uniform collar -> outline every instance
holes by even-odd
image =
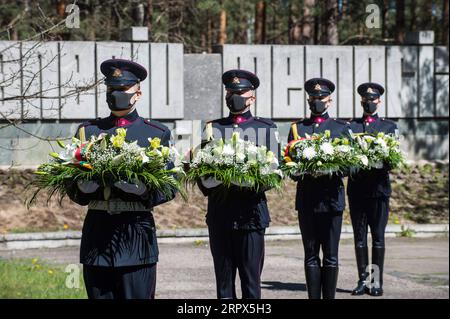
[[[111,113],[109,117],[109,119],[114,125],[115,126],[120,127],[125,126],[135,121],[139,116],[137,110],[135,110],[131,112],[122,117],[115,116],[115,115]]]
[[[311,121],[317,124],[319,124],[323,122],[329,118],[329,116],[328,112],[323,113],[325,114],[317,115],[311,114]]]
[[[379,117],[378,118],[378,113],[376,113],[372,115],[368,115],[364,114],[363,117],[364,122],[369,123],[375,122]]]
[[[240,114],[234,114],[230,113],[229,115],[229,119],[235,124],[240,124],[245,122],[252,118],[253,116],[250,111],[247,111],[247,112]]]

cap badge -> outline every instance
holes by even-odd
[[[314,90],[319,91],[321,90],[321,88],[320,84],[316,84],[314,87]]]
[[[373,89],[369,87],[367,90],[367,93],[374,93]]]
[[[116,68],[113,72],[112,75],[114,77],[118,77],[122,76],[122,72],[121,70]]]
[[[232,83],[235,83],[240,84],[240,81],[238,77],[234,77],[232,80]]]

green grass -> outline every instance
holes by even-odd
[[[14,259],[10,260],[0,259],[0,299],[86,299],[87,297],[82,276],[82,269],[81,265],[76,269],[79,269],[79,288],[70,288],[66,287],[66,278],[71,274],[65,272],[65,266],[57,265],[53,265],[46,263],[41,263],[42,260],[36,259]]]

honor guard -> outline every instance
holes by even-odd
[[[264,238],[265,230],[269,225],[270,220],[266,197],[264,191],[257,192],[238,184],[226,188],[219,182],[211,178],[205,179],[198,183],[200,189],[208,199],[208,206],[206,220],[208,226],[211,252],[213,258],[218,298],[236,298],[235,284],[236,274],[238,270],[241,283],[242,298],[261,298],[261,273],[263,268],[264,254]],[[234,132],[239,132],[241,138],[252,142],[259,146],[265,145],[279,158],[280,151],[279,146],[277,127],[271,120],[254,116],[249,109],[256,99],[255,92],[259,85],[259,80],[257,76],[250,72],[242,70],[231,70],[223,73],[222,80],[226,90],[226,104],[230,111],[227,117],[208,122],[205,127],[202,145],[213,139],[230,139]]]
[[[71,199],[81,205],[88,205],[88,211],[83,225],[80,252],[80,261],[83,265],[83,273],[88,297],[92,299],[145,299],[154,298],[156,281],[156,264],[158,260],[158,250],[154,219],[152,213],[154,207],[172,199],[175,195],[167,197],[161,193],[149,190],[142,184],[131,184],[124,182],[117,182],[108,190],[93,181],[72,181],[67,183],[67,193]],[[125,128],[127,132],[127,140],[136,141],[139,146],[146,148],[149,144],[148,138],[159,137],[163,145],[168,146],[171,138],[171,132],[165,125],[153,120],[147,120],[139,116],[135,107],[141,96],[140,84],[147,76],[147,70],[135,62],[119,59],[111,59],[103,62],[100,68],[105,78],[106,90],[106,101],[112,113],[107,117],[88,121],[79,126],[76,137],[83,141],[88,140],[93,135],[97,136],[101,133],[115,134],[116,128]]]
[[[298,212],[299,223],[305,254],[305,274],[309,299],[333,299],[335,295],[338,276],[338,249],[340,238],[343,212],[345,207],[345,192],[342,177],[334,175],[330,176],[313,177],[309,175],[302,177],[294,177],[294,180],[298,181],[295,207]],[[349,138],[351,133],[348,122],[337,119],[330,118],[327,112],[332,103],[331,95],[335,89],[335,85],[331,81],[321,78],[314,78],[305,82],[305,89],[308,95],[308,102],[311,113],[311,117],[292,123],[288,138],[288,143],[315,133],[322,133],[329,129],[332,138],[345,136]],[[322,248],[323,258],[322,263],[319,254]]]
[[[389,200],[391,193],[391,189],[388,166],[368,171],[363,171],[349,178],[347,190],[351,217],[354,233],[355,251],[359,280],[356,288],[352,291],[352,295],[362,295],[367,293],[373,296],[382,296],[383,275],[385,248],[385,229],[388,221],[389,207]],[[381,98],[385,89],[377,83],[365,83],[358,86],[357,91],[361,98],[361,105],[363,109],[363,117],[351,121],[351,128],[354,133],[376,133],[381,132],[398,136],[397,125],[392,121],[379,117],[377,112],[381,104]],[[368,268],[368,248],[367,239],[368,227],[369,225],[372,237],[372,266],[376,265],[379,271],[374,271],[374,282],[368,285],[367,280],[369,275]]]

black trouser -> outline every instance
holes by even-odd
[[[108,267],[84,265],[83,270],[84,279],[87,292],[89,299],[154,299],[155,295],[156,281],[156,275],[157,263],[143,265],[120,267]]]
[[[368,226],[370,226],[370,230],[372,237],[372,247],[381,248],[385,248],[385,229],[388,221],[389,213],[389,197],[369,198],[359,198],[349,197],[349,204],[350,212],[354,234],[355,247],[367,247],[367,242]]]
[[[323,267],[338,267],[338,250],[341,232],[342,220],[343,211],[331,212],[315,212],[306,210],[298,212],[299,223],[305,252],[305,267],[321,267],[321,262],[319,254],[321,247],[323,254]]]
[[[367,267],[369,265],[367,235],[369,225],[372,237],[372,265],[378,265],[378,279],[373,279],[376,288],[382,288],[383,284],[383,276],[385,249],[385,229],[388,221],[389,213],[389,197],[366,198],[356,197],[349,197],[350,212],[354,234],[355,249],[355,253],[358,271],[358,275],[360,282],[366,279],[369,274]]]
[[[255,299],[261,298],[261,280],[260,280],[264,259],[264,237],[265,229],[255,230],[237,230],[229,229],[221,225],[208,225],[209,233],[210,247],[213,258],[215,274],[216,278],[217,298],[221,299],[228,298],[236,298],[235,283],[236,273],[238,270],[241,282],[242,298]]]

